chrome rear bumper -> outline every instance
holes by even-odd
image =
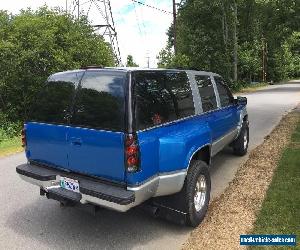
[[[121,212],[125,212],[131,208],[136,206],[153,197],[168,195],[176,193],[180,191],[183,185],[187,171],[180,171],[159,175],[150,179],[141,185],[124,188],[102,183],[81,177],[71,175],[62,171],[28,164],[24,164],[17,167],[17,172],[23,180],[37,186],[46,193],[55,193],[55,197],[66,199],[73,199],[70,195],[70,191],[62,192],[59,184],[61,177],[69,177],[78,180],[80,187],[79,194],[76,199],[83,204],[92,204],[114,210]],[[46,196],[51,198],[54,196]]]

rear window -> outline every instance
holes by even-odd
[[[96,71],[87,71],[83,78],[80,86],[77,92],[74,107],[73,115],[71,121],[71,125],[118,131],[123,131],[125,124],[125,101],[124,87],[126,79],[126,73],[122,72]]]
[[[49,77],[45,85],[40,93],[37,97],[35,102],[31,108],[29,116],[29,120],[42,122],[49,123],[54,123],[63,124],[68,123],[70,116],[71,106],[75,91],[83,75],[83,70],[78,72],[68,72],[55,74]]]
[[[150,72],[134,72],[134,81],[135,87],[134,91],[135,101],[135,109],[136,127],[138,130],[147,128],[189,116],[194,115],[195,113],[192,93],[186,73],[184,72],[154,71],[155,72],[148,71]]]
[[[59,124],[68,124],[76,126],[115,131],[123,131],[125,123],[124,113],[124,86],[126,79],[126,73],[122,72],[96,71],[88,71],[70,72],[55,74],[49,78],[44,88],[37,99],[31,110],[30,119],[32,121]]]

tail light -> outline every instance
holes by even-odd
[[[26,132],[25,128],[23,128],[21,134],[22,143],[22,147],[26,147],[27,142],[26,137]]]
[[[131,172],[130,173],[139,171],[140,164],[139,153],[139,148],[137,139],[136,135],[131,134],[127,134],[125,140],[125,157],[127,169],[127,172]]]

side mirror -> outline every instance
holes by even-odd
[[[246,105],[247,103],[247,97],[237,96],[235,99],[235,103],[239,105]]]

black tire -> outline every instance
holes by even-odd
[[[201,223],[205,216],[208,208],[210,197],[211,185],[211,181],[208,166],[205,162],[196,160],[192,162],[189,168],[188,172],[183,188],[180,193],[186,209],[187,215],[187,219],[186,224],[189,226],[196,227]],[[204,177],[206,186],[206,190],[204,198],[204,204],[200,207],[198,207],[199,210],[197,211],[194,200],[195,195],[196,191],[196,187],[198,179]]]
[[[233,150],[235,155],[242,156],[246,155],[248,150],[249,140],[249,129],[248,122],[246,121],[244,121],[239,135],[237,139],[232,143]],[[246,138],[248,140],[245,142]]]

